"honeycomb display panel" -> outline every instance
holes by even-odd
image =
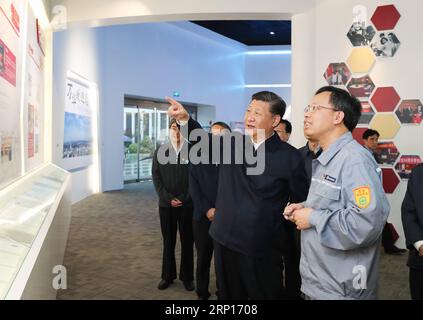
[[[51,212],[60,200],[69,178],[69,173],[58,167],[48,164],[13,183],[6,188],[0,191],[0,299],[5,299],[29,253],[32,248],[47,217]]]

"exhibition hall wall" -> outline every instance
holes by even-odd
[[[361,122],[357,135],[368,127],[381,131],[381,149],[389,150],[388,160],[383,163],[384,184],[391,206],[390,218],[400,235],[399,246],[405,246],[399,210],[407,187],[407,175],[411,167],[423,158],[421,109],[423,98],[420,77],[423,71],[420,55],[423,50],[423,42],[418,39],[423,2],[396,0],[387,1],[367,0],[305,0],[293,2],[279,2],[264,0],[260,2],[229,1],[202,2],[187,0],[170,5],[164,1],[61,0],[43,1],[48,11],[58,5],[65,5],[67,13],[64,28],[55,30],[54,37],[40,25],[39,17],[26,0],[0,0],[0,190],[26,173],[50,161],[72,171],[72,203],[76,202],[96,192],[123,189],[123,95],[163,98],[177,91],[182,95],[177,99],[205,106],[198,119],[205,124],[212,120],[241,121],[252,92],[269,89],[283,96],[292,108],[293,133],[290,142],[297,147],[304,146],[303,125],[303,110],[319,87],[330,84],[334,71],[340,68],[348,71],[344,86],[353,92],[364,92],[361,99],[367,110],[366,119]],[[292,19],[292,47],[272,47],[271,50],[292,50],[292,54],[270,55],[247,55],[248,51],[265,51],[270,48],[250,48],[188,22],[134,23],[152,21],[189,20],[198,17],[240,19]],[[356,21],[364,21],[364,25],[375,30],[367,43],[357,43],[351,32]],[[398,39],[395,53],[389,54],[381,44],[391,33]],[[78,147],[66,148],[66,140],[78,141]],[[249,88],[245,85],[267,85],[277,87]],[[92,28],[86,26],[111,25],[118,25]]]
[[[300,107],[307,105],[316,89],[327,84],[324,74],[331,63],[355,63],[351,58],[354,46],[347,35],[357,14],[356,5],[363,5],[367,11],[368,24],[376,28],[374,22],[379,22],[373,16],[378,6],[394,5],[400,15],[395,13],[382,17],[381,21],[394,20],[389,29],[376,32],[373,43],[381,38],[380,33],[395,33],[401,44],[394,56],[375,56],[370,48],[373,62],[367,67],[368,71],[352,73],[352,77],[369,76],[374,83],[374,88],[368,99],[374,110],[375,115],[367,127],[374,128],[384,133],[381,138],[382,142],[394,142],[400,155],[396,161],[390,164],[384,163],[384,181],[391,207],[389,221],[393,223],[400,236],[399,245],[404,247],[404,238],[400,215],[400,208],[406,190],[407,180],[403,179],[404,175],[395,169],[403,156],[415,160],[417,156],[423,159],[423,145],[420,140],[423,135],[423,123],[401,123],[395,113],[405,100],[423,100],[420,76],[423,72],[420,54],[423,49],[423,43],[418,38],[423,3],[419,1],[346,1],[328,0],[319,2],[315,9],[293,17],[293,67],[292,81],[293,85],[293,111],[294,127],[302,127],[303,114]],[[301,130],[295,132],[291,140],[298,148],[305,143]],[[371,43],[365,47],[372,48]]]
[[[27,0],[0,0],[0,146],[1,150],[0,167],[0,189],[29,171],[38,167],[45,162],[45,103],[44,99],[45,91],[46,35],[39,19]]]
[[[178,100],[199,104],[199,120],[206,126],[210,121],[221,120],[229,123],[233,121],[243,121],[244,113],[252,93],[266,89],[260,88],[245,89],[245,84],[262,84],[265,80],[275,84],[290,83],[290,54],[282,55],[245,55],[250,49],[246,46],[189,22],[172,22],[168,23],[154,23],[134,24],[94,28],[71,28],[54,34],[54,84],[53,99],[55,107],[53,111],[54,127],[53,144],[54,148],[53,157],[55,163],[61,163],[63,134],[63,103],[66,92],[66,72],[70,70],[97,84],[99,92],[99,107],[101,182],[101,191],[123,189],[123,109],[124,95],[160,98],[171,95],[175,91],[179,92]],[[78,201],[93,193],[93,179],[89,178],[96,169],[91,166],[73,172],[73,202]],[[289,51],[289,47],[257,47],[252,51],[285,50]],[[290,88],[271,88],[276,92],[290,99],[289,93]],[[200,105],[215,106],[214,110]],[[272,75],[266,78],[266,74]]]
[[[291,105],[291,46],[279,46],[248,46],[248,52],[245,56],[245,97],[244,104],[247,105],[251,102],[251,96],[258,91],[267,90],[273,91],[284,99],[288,106]],[[259,87],[253,86],[251,85],[258,85]]]

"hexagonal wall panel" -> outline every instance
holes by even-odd
[[[355,46],[366,46],[370,44],[372,40],[376,33],[375,29],[370,25],[366,25],[366,21],[358,21],[354,22],[347,34],[347,36],[354,47]]]
[[[384,33],[386,32],[382,32],[377,35],[373,39],[370,46],[376,56],[382,58],[389,57],[393,57],[396,53],[400,47],[401,43],[397,37],[394,32]]]
[[[382,6],[379,6],[375,11],[371,19],[372,22],[379,31],[382,30],[390,30],[394,29],[401,16],[400,14],[394,5],[386,5]]]
[[[409,179],[412,171],[414,168],[422,162],[420,157],[416,155],[403,155],[398,162],[395,167],[396,170],[401,179]]]
[[[351,53],[347,60],[347,64],[349,65],[350,69],[353,73],[369,73],[375,62],[375,56],[372,50],[368,47],[357,47],[353,48]]]
[[[382,169],[383,181],[383,185],[385,192],[386,193],[390,194],[394,193],[400,182],[400,180],[393,169],[389,168],[384,168]]]
[[[382,142],[378,144],[378,148],[377,151],[380,165],[384,165],[393,166],[397,160],[400,154],[394,142],[390,141],[386,142]]]
[[[365,125],[368,126],[375,114],[375,112],[373,108],[369,102],[367,101],[361,101],[362,109],[362,114],[359,120],[358,125],[363,126],[361,125]]]
[[[362,145],[363,145],[363,141],[362,137],[364,132],[369,128],[367,127],[358,127],[354,129],[352,133],[353,137],[356,141]]]
[[[414,124],[418,125],[422,122],[423,112],[423,105],[421,101],[417,99],[413,99],[415,100],[403,100],[399,106],[396,112],[396,114],[398,117],[401,123],[406,124]]]
[[[378,112],[394,112],[394,111],[401,99],[394,87],[379,87],[381,88],[377,88],[372,98],[371,97],[371,102],[372,102]]]
[[[378,131],[380,134],[380,140],[389,140],[394,138],[400,129],[400,124],[394,114],[376,114],[376,115],[371,123],[371,129]]]
[[[349,92],[353,95],[358,98],[369,98],[375,88],[375,85],[371,79],[368,75],[358,78],[352,78],[350,82],[348,83],[347,88]]]
[[[345,63],[331,63],[326,70],[324,76],[329,85],[339,86],[348,84],[347,83],[351,77],[351,72],[348,67]]]

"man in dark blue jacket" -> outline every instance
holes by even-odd
[[[402,206],[402,221],[406,239],[406,245],[409,250],[409,257],[407,265],[410,269],[409,281],[412,299],[415,300],[423,300],[423,163],[414,169],[409,180],[406,194]]]
[[[286,222],[281,215],[288,202],[301,202],[306,199],[308,191],[308,181],[301,155],[295,148],[280,140],[274,129],[280,122],[285,112],[286,104],[280,97],[273,93],[264,91],[254,95],[245,115],[245,125],[247,138],[242,140],[241,145],[232,138],[230,146],[231,152],[253,150],[259,160],[255,165],[263,169],[260,174],[249,174],[251,166],[244,156],[242,163],[235,162],[233,155],[230,162],[223,162],[219,167],[219,183],[216,204],[216,214],[209,233],[214,240],[216,270],[220,296],[221,299],[283,299],[283,265],[282,261],[283,245],[283,227]],[[190,118],[185,109],[175,100],[166,98],[171,105],[168,114],[178,120],[181,125],[181,132],[190,133],[201,127],[197,122]]]
[[[210,296],[209,290],[210,268],[213,252],[213,241],[209,234],[209,230],[215,214],[216,200],[218,184],[218,165],[213,163],[208,164],[190,165],[189,170],[189,191],[194,204],[193,223],[194,240],[197,252],[196,279],[196,292],[200,300],[207,300]],[[231,131],[230,127],[226,124],[222,122],[217,122],[211,126],[211,133],[215,135],[221,135]]]

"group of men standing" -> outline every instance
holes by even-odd
[[[159,289],[166,289],[176,277],[174,250],[176,238],[176,224],[179,223],[182,247],[181,270],[180,277],[187,290],[194,290],[192,242],[194,237],[197,250],[197,293],[200,299],[208,299],[210,261],[214,250],[218,297],[222,300],[303,298],[308,299],[377,299],[378,264],[380,239],[390,210],[381,182],[381,171],[372,155],[354,140],[351,133],[356,126],[361,115],[361,103],[345,90],[329,86],[317,91],[310,104],[305,108],[304,133],[309,143],[299,151],[284,141],[279,131],[289,134],[292,129],[289,123],[282,122],[286,107],[285,102],[274,93],[265,91],[253,95],[245,115],[245,135],[240,138],[223,126],[217,134],[192,134],[203,129],[176,100],[168,98],[170,105],[168,115],[177,122],[172,124],[180,142],[164,148],[177,160],[166,169],[160,158],[160,147],[156,153],[153,168],[153,180],[160,199],[160,217],[164,242],[163,271]],[[163,188],[162,178],[179,172],[177,166],[184,167],[186,179],[174,189]],[[200,164],[188,164],[188,158],[181,153],[184,143],[187,151],[207,152]],[[248,155],[250,149],[258,163],[250,163]],[[187,193],[192,196],[194,207],[186,197]],[[248,170],[255,166],[262,169],[255,172]],[[222,133],[222,129],[229,133],[229,140]],[[191,248],[183,244],[191,241]],[[199,145],[208,148],[195,148]]]

